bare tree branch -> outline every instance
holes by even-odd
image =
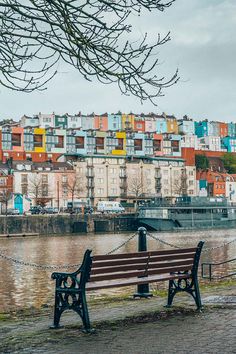
[[[169,32],[162,39],[159,34],[153,44],[147,44],[147,33],[139,43],[129,39],[133,28],[128,21],[132,13],[140,14],[142,10],[152,11],[157,10],[162,11],[172,4],[174,0],[167,1],[163,0],[60,0],[0,0],[0,84],[10,89],[28,92],[44,89],[46,84],[56,73],[55,67],[60,59],[71,65],[79,71],[85,79],[90,80],[95,78],[104,83],[116,82],[123,94],[132,94],[143,100],[149,99],[151,101],[162,94],[162,90],[172,85],[179,80],[177,70],[171,78],[167,79],[163,77],[157,78],[157,72],[158,60],[155,54],[157,48],[170,40]]]

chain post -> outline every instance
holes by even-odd
[[[138,252],[148,251],[147,250],[147,238],[146,240],[147,231],[145,227],[139,227],[138,230]],[[151,297],[154,295],[149,292],[149,284],[141,284],[137,286],[137,292],[133,295],[135,299],[137,297],[142,298],[146,298]]]

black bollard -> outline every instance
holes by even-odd
[[[138,230],[139,237],[138,240],[138,252],[147,251],[147,241],[146,237],[147,231],[145,227],[139,227]],[[151,297],[154,295],[150,293],[149,292],[149,284],[141,284],[137,286],[137,293],[136,293],[132,296],[136,297],[145,298]]]

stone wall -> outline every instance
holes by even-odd
[[[130,231],[137,230],[135,218],[131,215],[127,216],[97,215],[67,215],[43,215],[21,216],[0,216],[0,235],[23,234],[37,233],[40,235],[81,233],[94,232],[107,232]]]

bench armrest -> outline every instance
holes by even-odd
[[[91,250],[86,250],[81,266],[74,272],[54,272],[51,274],[51,278],[56,280],[56,289],[60,288],[63,289],[84,288],[86,283],[89,279],[90,275],[92,260],[90,254],[91,254]]]

